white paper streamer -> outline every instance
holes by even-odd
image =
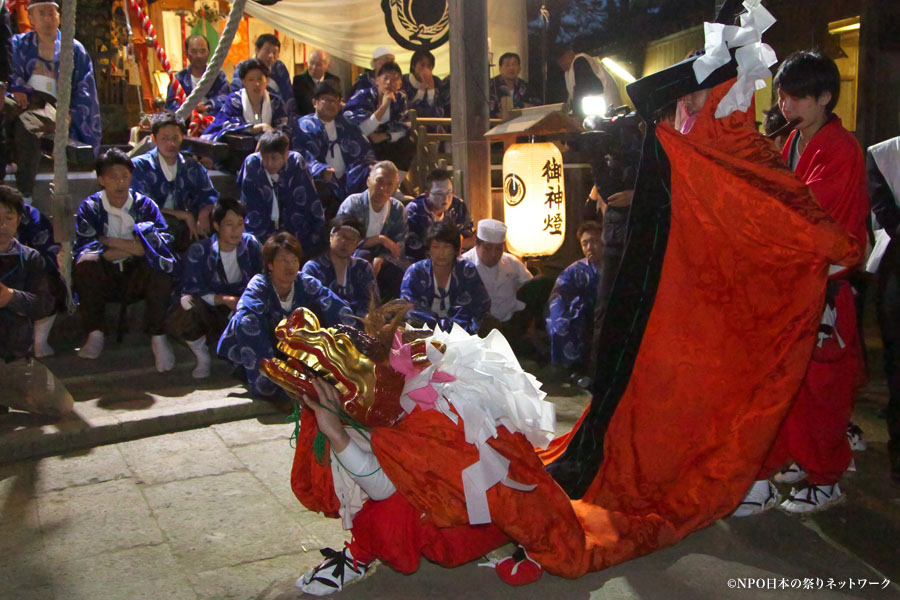
[[[777,21],[762,4],[760,0],[746,0],[742,3],[746,11],[740,15],[741,27],[714,23],[704,23],[705,37],[705,54],[692,63],[697,82],[702,84],[713,71],[727,64],[731,59],[730,49],[737,48],[735,55],[737,66],[737,80],[718,106],[715,116],[720,119],[736,111],[746,111],[750,106],[755,91],[765,87],[765,79],[772,75],[769,68],[778,61],[774,50],[769,46],[761,42],[762,34]]]
[[[478,447],[480,460],[463,470],[462,477],[470,524],[490,523],[491,519],[486,493],[497,482],[517,490],[528,491],[536,487],[511,480],[508,476],[509,461],[486,443],[496,436],[499,425],[514,433],[521,433],[535,446],[546,448],[555,433],[555,406],[545,400],[546,393],[540,390],[540,384],[534,376],[522,370],[508,342],[497,329],[484,338],[470,335],[456,324],[448,333],[438,329],[430,339],[443,343],[445,347],[443,354],[429,343],[426,351],[431,365],[406,383],[401,404],[404,408],[416,405],[406,394],[409,390],[419,389],[428,382],[436,369],[454,376],[454,381],[429,383],[440,396],[434,408],[456,423],[460,417],[463,421],[466,441]]]

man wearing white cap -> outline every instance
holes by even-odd
[[[519,259],[513,255],[504,251],[507,227],[503,222],[492,219],[484,219],[478,222],[475,247],[464,253],[462,257],[474,264],[491,300],[490,316],[483,321],[481,332],[485,333],[495,328],[501,329],[505,335],[514,337],[520,333],[520,327],[509,327],[513,322],[513,316],[519,311],[526,308],[526,304],[517,297],[517,293],[523,285],[531,280],[532,276]]]
[[[376,86],[376,75],[381,66],[389,62],[395,62],[395,55],[392,49],[388,46],[379,46],[373,52],[371,64],[373,70],[361,73],[354,85],[349,95],[351,97],[359,90]]]

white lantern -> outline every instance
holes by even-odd
[[[506,150],[503,160],[503,178],[504,220],[507,226],[507,242],[512,253],[525,257],[549,256],[556,252],[564,242],[566,219],[565,192],[562,154],[554,143],[525,143],[512,145]]]

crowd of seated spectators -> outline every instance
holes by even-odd
[[[276,36],[264,35],[256,40],[256,55],[238,64],[230,87],[222,74],[197,108],[208,124],[201,135],[209,141],[240,134],[256,146],[235,172],[239,198],[219,194],[204,163],[182,149],[188,127],[174,115],[183,98],[170,86],[166,110],[151,121],[152,150],[133,158],[114,148],[99,155],[94,169],[100,190],[81,201],[76,213],[71,285],[84,338],[76,354],[87,361],[101,358],[111,326],[107,319],[107,304],[126,306],[141,300],[156,369],[163,374],[176,366],[172,340],[185,344],[194,354],[193,378],[210,377],[214,354],[231,363],[256,397],[278,398],[279,390],[258,372],[259,361],[274,354],[273,333],[278,322],[300,305],[311,309],[324,325],[356,325],[371,308],[400,297],[409,303],[408,321],[415,326],[451,328],[458,325],[470,333],[485,335],[496,327],[511,336],[521,336],[523,321],[542,328],[540,306],[529,319],[512,318],[534,303],[519,299],[533,277],[519,260],[505,251],[505,224],[486,218],[475,227],[464,200],[455,194],[450,171],[432,170],[420,195],[412,199],[397,192],[413,157],[414,144],[407,114],[410,106],[430,117],[449,114],[446,83],[433,75],[434,56],[428,51],[415,52],[405,77],[389,48],[379,48],[373,56],[373,72],[361,76],[345,105],[338,78],[328,72],[330,57],[320,49],[312,53],[307,71],[289,81]],[[6,331],[0,347],[3,360],[53,355],[48,339],[56,314],[64,309],[67,290],[50,224],[16,188],[0,186],[0,263],[6,267],[0,283],[0,319]],[[209,58],[209,43],[197,34],[184,42],[189,66],[175,76],[187,94],[197,85]],[[47,26],[38,29],[36,45],[58,25],[58,8],[54,2],[33,0],[28,7],[36,20],[47,11]],[[72,109],[73,132],[81,131],[74,121],[84,116]],[[39,85],[40,77],[24,80]]]

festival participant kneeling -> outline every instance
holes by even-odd
[[[444,169],[433,169],[426,177],[426,191],[411,201],[407,206],[409,230],[406,247],[406,257],[412,263],[426,258],[427,250],[424,243],[428,233],[436,224],[447,222],[455,223],[462,236],[461,250],[468,250],[476,244],[472,221],[467,207],[461,198],[453,194],[452,172]]]
[[[379,304],[379,293],[373,270],[370,263],[362,259],[354,257],[353,253],[364,233],[363,225],[352,216],[344,214],[336,217],[331,221],[330,240],[330,247],[328,251],[304,264],[302,272],[318,280],[347,303],[355,315],[362,318],[367,314],[370,308]]]
[[[51,292],[43,258],[38,251],[19,242],[16,238],[18,228],[26,207],[20,192],[8,186],[0,185],[0,331],[0,363],[32,356],[33,328],[34,322],[52,313],[54,308],[54,299]]]
[[[142,299],[146,300],[146,331],[150,334],[157,370],[162,373],[174,367],[174,355],[164,332],[165,317],[173,284],[173,273],[176,261],[170,249],[172,238],[167,229],[165,220],[153,200],[129,189],[133,167],[132,161],[118,149],[110,149],[97,161],[96,172],[98,181],[103,190],[88,197],[80,205],[76,214],[74,252],[73,284],[79,300],[79,310],[87,339],[77,353],[81,358],[96,359],[101,355],[104,345],[104,315],[107,302],[131,303]]]
[[[471,335],[477,333],[485,316],[489,314],[491,301],[474,265],[467,260],[459,258],[460,244],[460,231],[453,223],[441,223],[429,233],[426,242],[430,257],[412,265],[407,269],[402,282],[401,297],[414,305],[407,318],[410,323],[417,326],[427,325],[432,328],[438,326],[445,331],[449,331],[455,322]]]
[[[301,305],[313,311],[323,324],[333,326],[341,323],[353,325],[356,321],[348,305],[335,294],[315,279],[299,272],[303,254],[300,244],[294,236],[286,232],[279,232],[267,240],[262,249],[265,272],[253,276],[237,303],[235,311],[218,342],[216,354],[245,369],[249,390],[256,396],[272,399],[277,396],[279,388],[259,372],[260,360],[274,356],[274,331],[279,322]]]
[[[546,320],[547,332],[550,338],[552,364],[576,373],[586,373],[585,362],[589,357],[588,345],[592,337],[592,327],[594,316],[594,309],[602,261],[602,225],[595,221],[585,221],[579,228],[577,234],[585,257],[566,268],[558,277],[549,300],[549,312]]]
[[[152,122],[151,131],[156,148],[132,160],[134,167],[132,174],[131,189],[150,197],[157,205],[164,216],[174,240],[173,249],[179,253],[184,252],[193,240],[207,236],[210,231],[210,215],[218,194],[211,182],[206,168],[192,157],[180,154],[180,150],[186,130],[183,122],[169,111],[155,117]]]
[[[243,87],[229,94],[211,123],[203,133],[202,138],[215,141],[220,139],[225,133],[232,132],[253,136],[275,129],[288,131],[288,114],[283,100],[276,94],[267,90],[270,72],[268,67],[257,59],[249,59],[242,63],[237,71]]]
[[[399,183],[399,173],[396,166],[390,161],[381,161],[373,166],[367,181],[368,189],[364,192],[348,196],[339,207],[338,215],[345,214],[351,215],[365,226],[365,234],[355,256],[371,261],[383,300],[398,298],[406,263],[404,249],[408,234],[408,226],[406,209],[400,201],[393,197]]]
[[[309,114],[299,119],[292,140],[292,146],[304,155],[326,211],[326,217],[333,218],[340,204],[348,195],[365,191],[370,168],[376,161],[370,144],[357,125],[351,122],[340,112],[341,96],[330,84],[323,82],[316,85],[313,95],[314,114]]]
[[[263,256],[260,244],[254,236],[244,232],[245,207],[233,198],[220,198],[213,209],[213,225],[215,232],[211,237],[193,244],[187,252],[180,298],[168,315],[167,327],[172,335],[185,341],[196,357],[196,366],[192,373],[193,378],[209,377],[211,364],[207,343],[209,336],[218,339],[224,329],[230,315],[236,308],[239,298],[252,277],[263,271]]]
[[[297,152],[289,150],[289,138],[281,131],[271,131],[262,135],[258,143],[256,152],[246,157],[237,177],[237,184],[241,190],[241,202],[247,207],[246,230],[263,242],[276,232],[286,231],[302,242],[304,253],[311,254],[317,250],[325,222],[323,209],[304,158]]]

